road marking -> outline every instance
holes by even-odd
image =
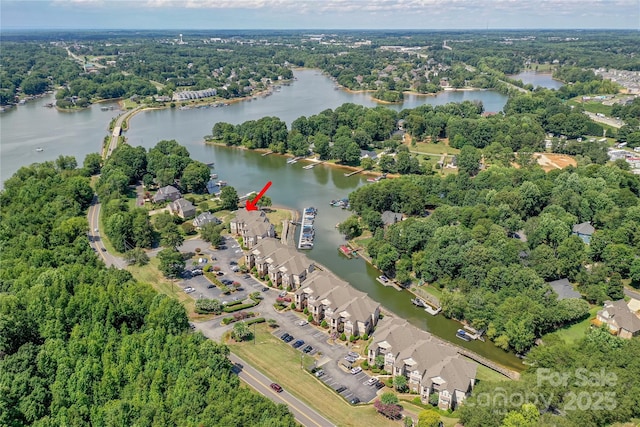
[[[299,413],[310,421],[315,425],[319,427],[323,426],[317,422],[306,414],[296,405],[292,402],[288,401],[282,397],[276,392],[257,378],[248,372],[243,370],[242,373],[254,379],[258,383],[269,390],[275,395],[279,397],[282,400],[288,405],[296,409]],[[289,393],[287,394],[295,399],[298,399]],[[260,392],[259,390],[256,391]]]

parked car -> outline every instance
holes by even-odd
[[[325,374],[324,370],[320,369],[315,372],[315,376],[319,378],[321,377]]]
[[[341,393],[347,389],[347,387],[343,385],[339,386],[336,390],[337,393]]]
[[[195,292],[195,289],[192,287],[185,287],[184,290],[185,293],[190,293]]]
[[[279,393],[283,391],[283,389],[279,384],[275,383],[271,383],[270,387],[275,391]]]
[[[355,375],[361,372],[362,372],[362,368],[358,366],[359,367],[356,367],[352,369],[351,370],[351,374]]]
[[[356,404],[360,403],[360,399],[357,397],[355,397],[351,399],[350,402],[352,405],[356,405]]]
[[[378,382],[377,378],[373,377],[372,377],[366,382],[365,383],[366,385],[371,386],[377,383]]]
[[[250,274],[244,274],[243,277],[245,279],[249,279],[251,277]]]
[[[308,324],[308,321],[306,320],[302,320],[298,322],[299,327],[300,326],[304,326]]]
[[[351,358],[356,358],[356,360],[359,356],[359,354],[355,352],[351,351],[349,353],[348,351],[348,356],[353,357]]]
[[[239,272],[239,267],[235,266],[234,266],[230,269],[234,272]]]
[[[287,343],[291,342],[294,338],[293,336],[289,335],[288,337],[283,340]]]
[[[377,382],[375,385],[376,389],[378,389],[378,390],[384,387],[386,385],[382,382]]]
[[[224,272],[220,271],[219,271],[215,273],[219,276],[225,275],[224,274]]]
[[[191,271],[191,275],[194,276],[198,276],[203,274],[203,270],[199,269],[195,269]]]
[[[231,261],[230,260],[229,265],[237,265],[237,262],[235,261]]]
[[[260,290],[262,290],[262,292],[266,292],[270,289],[268,287],[264,287]]]
[[[298,348],[302,346],[303,344],[304,346],[304,340],[298,340],[293,344],[293,348]]]
[[[280,338],[283,340],[284,340],[291,335],[289,335],[289,334],[285,332]]]
[[[279,297],[283,298],[287,296],[287,292],[285,291],[283,291],[279,293]]]
[[[207,289],[208,288],[210,289],[215,287],[216,286],[212,283],[210,283],[207,285]]]
[[[350,363],[354,363],[356,360],[357,359],[350,356],[346,355],[344,359],[348,361]]]
[[[310,353],[313,349],[314,348],[310,345],[307,345],[303,350],[304,353]]]

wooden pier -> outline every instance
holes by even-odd
[[[355,175],[364,171],[365,169],[363,168],[361,169],[359,169],[350,173],[345,173],[344,175],[345,177],[349,177]]]

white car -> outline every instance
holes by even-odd
[[[373,377],[372,377],[367,381],[365,383],[366,385],[371,386],[378,382],[377,378]]]
[[[308,321],[306,320],[302,320],[298,322],[299,327],[300,326],[304,326],[308,324]]]
[[[94,230],[95,233],[98,233],[99,231],[98,227],[97,229],[96,227]]]
[[[195,292],[195,289],[192,287],[185,287],[184,290],[185,293],[190,293]]]
[[[351,374],[355,375],[361,372],[362,370],[362,368],[358,366],[359,367],[356,367],[352,369],[351,370]]]

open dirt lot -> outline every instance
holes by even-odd
[[[561,154],[541,153],[536,153],[534,154],[537,159],[538,164],[542,166],[545,171],[549,171],[555,169],[561,169],[565,168],[569,166],[577,166],[576,160],[570,156]]]

